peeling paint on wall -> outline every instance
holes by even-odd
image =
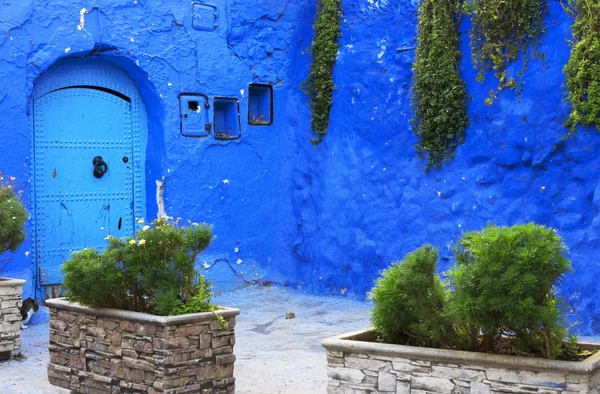
[[[85,8],[82,8],[79,13],[80,17],[79,18],[79,23],[77,27],[78,30],[84,30],[85,22],[85,13],[86,15],[89,11]]]
[[[158,218],[167,218],[168,216],[166,213],[165,209],[164,198],[164,187],[165,185],[164,178],[163,176],[163,180],[156,180],[156,200],[158,208],[157,217]]]

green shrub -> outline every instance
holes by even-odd
[[[566,249],[561,239],[554,231],[535,224],[527,224],[508,227],[489,226],[482,231],[465,233],[459,241],[456,253],[457,266],[449,272],[450,283],[453,289],[448,304],[448,312],[453,321],[460,322],[464,331],[470,333],[470,348],[492,352],[508,340],[514,348],[514,352],[541,355],[547,358],[555,358],[565,351],[565,347],[572,339],[563,326],[564,322],[554,291],[555,286],[571,268],[570,263],[565,257]]]
[[[374,303],[372,322],[381,339],[386,342],[500,353],[538,356],[576,360],[591,354],[576,347],[576,336],[569,333],[558,299],[554,292],[556,286],[572,266],[565,256],[567,251],[561,239],[553,230],[533,224],[508,227],[490,226],[479,232],[466,233],[459,239],[455,254],[458,265],[448,272],[449,281],[447,290],[435,272],[438,251],[428,245],[408,254],[402,262],[394,264],[381,275],[371,293]]]
[[[209,246],[212,238],[211,229],[205,225],[193,225],[189,227],[179,227],[164,219],[159,219],[150,226],[145,226],[136,237],[125,240],[107,237],[109,242],[105,251],[101,253],[95,250],[85,250],[74,253],[71,259],[66,262],[63,268],[65,273],[64,283],[69,299],[92,307],[106,307],[165,315],[172,315],[211,311],[217,308],[210,303],[210,283],[195,270],[195,261],[198,254]]]
[[[15,251],[24,241],[26,234],[24,228],[24,224],[27,218],[28,214],[15,191],[15,187],[10,183],[0,183],[0,254],[9,251]],[[2,180],[2,176],[0,172],[0,181]]]
[[[374,287],[370,296],[374,303],[371,320],[379,335],[387,342],[409,344],[424,346],[436,346],[441,344],[448,330],[448,326],[445,322],[443,313],[446,297],[446,292],[438,276],[434,274],[438,257],[437,250],[427,245],[408,254],[400,263],[394,263],[391,267],[384,271]]]

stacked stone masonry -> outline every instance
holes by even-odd
[[[216,319],[190,323],[174,324],[142,323],[90,315],[51,307],[48,377],[51,384],[80,393],[121,393],[176,394],[181,393],[230,394],[235,392],[235,381],[233,374],[235,357],[233,353],[235,317],[226,319],[229,325],[228,330],[222,330]]]
[[[11,352],[20,349],[21,337],[20,325],[22,318],[20,313],[20,309],[22,305],[22,285],[21,281],[16,281],[8,280],[0,282],[0,311],[0,353],[7,352]]]
[[[454,364],[383,356],[327,350],[328,370],[328,394],[479,394],[532,393],[545,394],[600,393],[600,372],[594,375],[550,372],[531,372],[527,371]]]

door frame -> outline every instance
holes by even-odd
[[[145,172],[146,154],[148,135],[148,123],[146,109],[136,85],[126,72],[117,66],[101,59],[87,58],[66,58],[58,61],[36,79],[34,85],[31,103],[31,110],[29,118],[30,142],[31,193],[30,197],[31,217],[32,257],[35,264],[35,289],[41,287],[40,268],[39,241],[37,235],[37,228],[38,224],[36,200],[37,193],[36,186],[36,178],[42,175],[36,173],[35,151],[36,141],[35,99],[56,90],[74,86],[92,86],[111,90],[131,98],[133,161],[133,193],[132,200],[134,216],[134,234],[141,226],[136,218],[145,218],[146,212]],[[60,283],[44,283],[44,287],[60,286]]]

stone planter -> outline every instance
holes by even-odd
[[[235,318],[240,312],[236,309],[225,309],[215,312],[229,322],[229,330],[222,330],[213,312],[172,316],[160,316],[114,309],[90,308],[61,299],[52,299],[45,302],[50,309],[50,332],[48,377],[51,384],[81,393],[160,393],[169,394],[182,393],[227,394],[235,392],[235,381],[233,374],[235,357],[233,353]]]
[[[600,388],[600,352],[581,362],[560,361],[526,357],[508,356],[386,344],[374,342],[376,334],[370,329],[329,338],[321,344],[327,349],[328,371],[328,394],[344,393],[361,394],[387,393],[392,394],[420,394],[439,393],[443,394],[542,393],[546,394],[569,393],[597,393]],[[595,348],[589,344],[580,344],[584,347]]]
[[[10,358],[13,351],[20,349],[21,341],[21,334],[20,325],[22,318],[20,311],[22,303],[22,286],[27,281],[18,279],[0,278],[0,360],[5,360]]]

